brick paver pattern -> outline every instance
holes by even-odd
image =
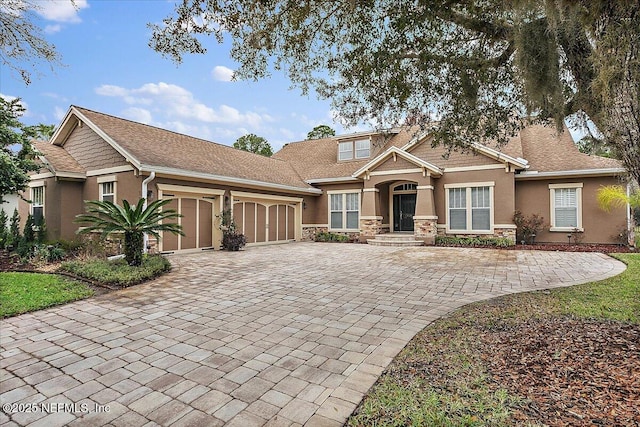
[[[171,256],[172,272],[150,283],[58,307],[6,319],[0,322],[0,403],[11,404],[0,412],[0,425],[57,426],[158,426],[341,426],[392,359],[416,333],[436,319],[468,303],[513,293],[571,285],[610,277],[624,270],[624,264],[602,254],[444,248],[399,248],[344,244],[295,243],[284,245],[257,247],[234,253],[211,251]]]

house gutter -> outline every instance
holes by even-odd
[[[156,175],[155,171],[151,171],[149,176],[142,181],[141,192],[141,196],[144,200],[143,209],[147,209],[147,204],[148,184],[154,179]],[[149,238],[147,233],[144,233],[143,242],[143,250],[145,254],[148,253],[148,242]]]

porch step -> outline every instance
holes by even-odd
[[[420,240],[416,240],[412,234],[405,234],[387,233],[378,235],[373,239],[369,239],[366,243],[376,246],[395,246],[399,247],[410,246],[424,246],[424,241]]]

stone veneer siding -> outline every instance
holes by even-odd
[[[381,234],[385,232],[381,219],[360,219],[360,232],[358,235],[358,239],[362,242],[366,242],[368,238],[372,238],[379,234]]]
[[[414,237],[419,240],[423,240],[426,245],[435,245],[435,238],[438,232],[437,227],[437,219],[414,219]]]
[[[313,226],[311,227],[304,227],[302,228],[302,232],[301,241],[315,241],[316,234],[322,232],[328,232],[328,227],[324,226]]]

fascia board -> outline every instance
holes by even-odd
[[[534,171],[526,171],[515,175],[516,180],[551,178],[571,177],[580,176],[610,176],[626,174],[626,169],[622,168],[602,168],[598,169],[589,169],[575,170],[553,171],[542,172]]]
[[[322,194],[322,190],[314,188],[305,188],[273,183],[247,179],[210,174],[160,166],[147,165],[143,164],[139,168],[141,172],[153,172],[190,178],[197,178],[226,183],[233,185],[251,185],[275,190],[299,192],[313,194]]]

